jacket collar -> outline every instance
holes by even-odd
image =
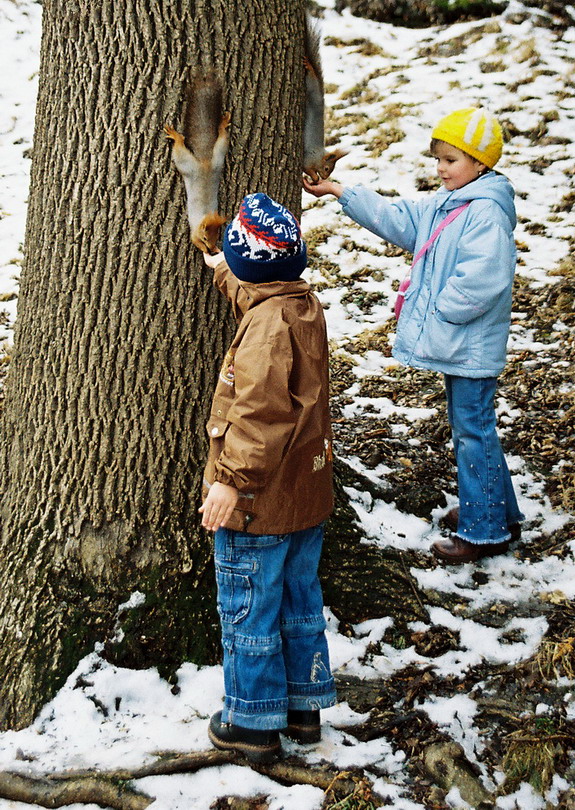
[[[442,188],[435,194],[435,210],[449,211],[467,202],[479,199],[488,199],[498,204],[509,220],[512,229],[516,224],[516,215],[514,203],[514,191],[510,182],[505,176],[494,170],[490,171],[459,189],[448,191]]]
[[[246,294],[248,298],[248,303],[245,309],[246,311],[269,298],[283,296],[288,297],[294,297],[307,295],[311,290],[310,286],[305,280],[301,278],[291,282],[281,281],[277,281],[261,284],[256,284],[249,282],[239,281],[239,284]]]

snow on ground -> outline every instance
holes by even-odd
[[[349,116],[349,124],[339,128],[340,145],[350,150],[336,168],[337,180],[347,185],[362,184],[416,198],[419,179],[434,176],[434,162],[426,151],[433,122],[456,107],[483,104],[512,124],[515,133],[498,168],[509,176],[518,191],[518,242],[523,244],[519,273],[535,287],[554,284],[553,268],[566,255],[575,220],[572,210],[554,210],[568,191],[575,153],[573,138],[575,111],[573,52],[575,28],[568,29],[561,40],[547,28],[534,25],[534,15],[514,0],[502,16],[443,28],[408,30],[335,13],[331,0],[323,0],[324,70],[333,126],[340,116]],[[193,751],[207,748],[207,718],[222,705],[221,668],[184,664],[179,673],[179,695],[154,670],[129,672],[106,663],[94,652],[82,661],[62,689],[28,729],[0,734],[0,769],[39,773],[71,768],[126,768],[151,761],[158,750]],[[0,340],[11,342],[24,235],[42,6],[30,0],[0,0],[0,21],[4,35],[0,58],[0,308]],[[349,222],[332,199],[316,201],[304,194],[303,231],[329,230],[317,252],[338,267],[343,286],[312,269],[309,278],[319,287],[335,352],[358,334],[389,319],[392,283],[405,275],[405,259],[381,254],[379,239]],[[542,616],[509,619],[501,628],[487,627],[437,606],[430,609],[431,621],[460,633],[460,648],[432,659],[417,654],[413,647],[399,650],[381,641],[393,621],[386,616],[357,625],[353,639],[338,632],[338,621],[326,607],[329,639],[335,672],[367,678],[384,678],[410,664],[433,665],[441,676],[457,673],[482,662],[516,663],[535,653],[548,625]],[[422,588],[453,595],[475,608],[505,603],[523,603],[538,594],[559,592],[575,598],[575,543],[571,543],[571,556],[530,562],[510,554],[483,562],[489,579],[479,589],[473,579],[473,567],[413,569]],[[167,810],[206,810],[218,796],[267,794],[271,810],[319,810],[324,792],[309,786],[284,787],[244,767],[230,765],[193,774],[143,778],[138,787],[158,797],[153,806]],[[303,755],[310,764],[326,760],[341,768],[377,764],[381,774],[375,786],[395,810],[423,810],[411,800],[402,770],[404,756],[383,739],[362,743],[345,733],[345,727],[365,720],[344,702],[324,712],[325,732],[320,745],[302,747],[286,741],[285,750]],[[439,509],[431,524],[357,490],[350,489],[367,544],[422,550],[437,538]],[[469,695],[427,697],[420,707],[463,747],[473,762],[482,744],[472,728],[477,706]],[[528,544],[542,523],[552,532],[571,518],[553,510],[539,481],[516,455],[509,460],[526,518],[525,540]],[[398,417],[393,433],[403,436],[408,421],[434,418],[435,408],[401,408],[385,397],[361,398],[355,385],[348,390],[347,419],[366,413]],[[384,375],[396,362],[375,350],[354,357],[357,382],[367,375]],[[497,800],[498,809],[540,810],[545,802],[524,783],[517,793]],[[516,318],[510,341],[510,354],[549,349],[549,344],[536,345],[529,329]],[[390,131],[396,118],[403,135],[374,157],[371,142]],[[367,315],[345,294],[351,288],[380,296]],[[389,471],[384,464],[369,470],[354,456],[346,461],[373,481],[383,480]],[[518,415],[503,401],[498,402],[503,428]],[[534,143],[525,133],[540,126],[547,136]],[[567,715],[575,718],[575,690],[567,698]],[[454,790],[447,799],[451,807],[465,806]],[[0,799],[0,809],[30,807]],[[369,644],[380,642],[378,655],[365,656]],[[548,799],[566,787],[557,778]],[[552,336],[567,328],[559,321],[551,326]],[[377,46],[362,54],[361,41]],[[542,172],[531,171],[535,160],[541,160]],[[426,624],[415,623],[412,630],[425,630]]]

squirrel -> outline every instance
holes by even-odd
[[[168,140],[172,141],[172,159],[184,181],[187,197],[187,211],[194,245],[204,252],[214,254],[221,227],[226,220],[218,212],[218,188],[229,143],[228,129],[231,117],[229,112],[222,112],[222,91],[220,83],[212,72],[193,76],[188,89],[184,120],[184,136],[166,124],[164,130]]]
[[[331,152],[325,151],[324,140],[324,86],[320,52],[320,35],[309,15],[306,15],[305,44],[305,56],[304,60],[305,70],[306,96],[304,134],[304,171],[310,178],[313,183],[317,183],[321,179],[326,179],[333,171],[336,161],[347,154],[347,150],[337,149]]]

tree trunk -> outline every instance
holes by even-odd
[[[248,4],[203,0],[45,0],[39,93],[25,254],[13,359],[8,378],[2,433],[2,534],[0,542],[0,727],[23,727],[62,684],[80,658],[115,630],[118,606],[137,590],[146,595],[144,605],[131,612],[131,631],[114,648],[116,661],[134,666],[156,665],[166,675],[184,659],[213,660],[217,640],[209,538],[200,530],[197,512],[206,441],[204,425],[222,353],[232,333],[228,312],[190,239],[182,180],[174,169],[162,131],[165,122],[179,127],[189,69],[214,65],[223,79],[225,104],[232,116],[231,143],[220,193],[220,209],[231,217],[245,193],[264,190],[299,214],[303,117],[303,0],[254,0]]]

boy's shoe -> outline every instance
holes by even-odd
[[[320,742],[321,737],[320,710],[288,710],[287,715],[288,726],[282,731],[286,736],[295,741],[303,744]]]
[[[457,505],[447,512],[439,521],[440,525],[444,525],[446,527],[452,532],[456,532],[458,527],[459,513],[459,508]],[[519,540],[521,536],[521,526],[519,523],[515,523],[508,526],[509,531],[511,535],[509,542],[515,542]]]
[[[221,719],[221,710],[211,717],[208,732],[209,737],[214,746],[221,750],[228,750],[240,752],[250,761],[256,763],[267,763],[278,757],[282,753],[278,730],[264,730],[248,729],[229,723],[223,723]]]
[[[475,562],[484,557],[495,556],[507,552],[510,545],[510,540],[495,544],[491,543],[473,544],[455,535],[450,535],[448,539],[443,539],[432,544],[432,551],[436,557],[451,564],[460,564],[470,562]]]

